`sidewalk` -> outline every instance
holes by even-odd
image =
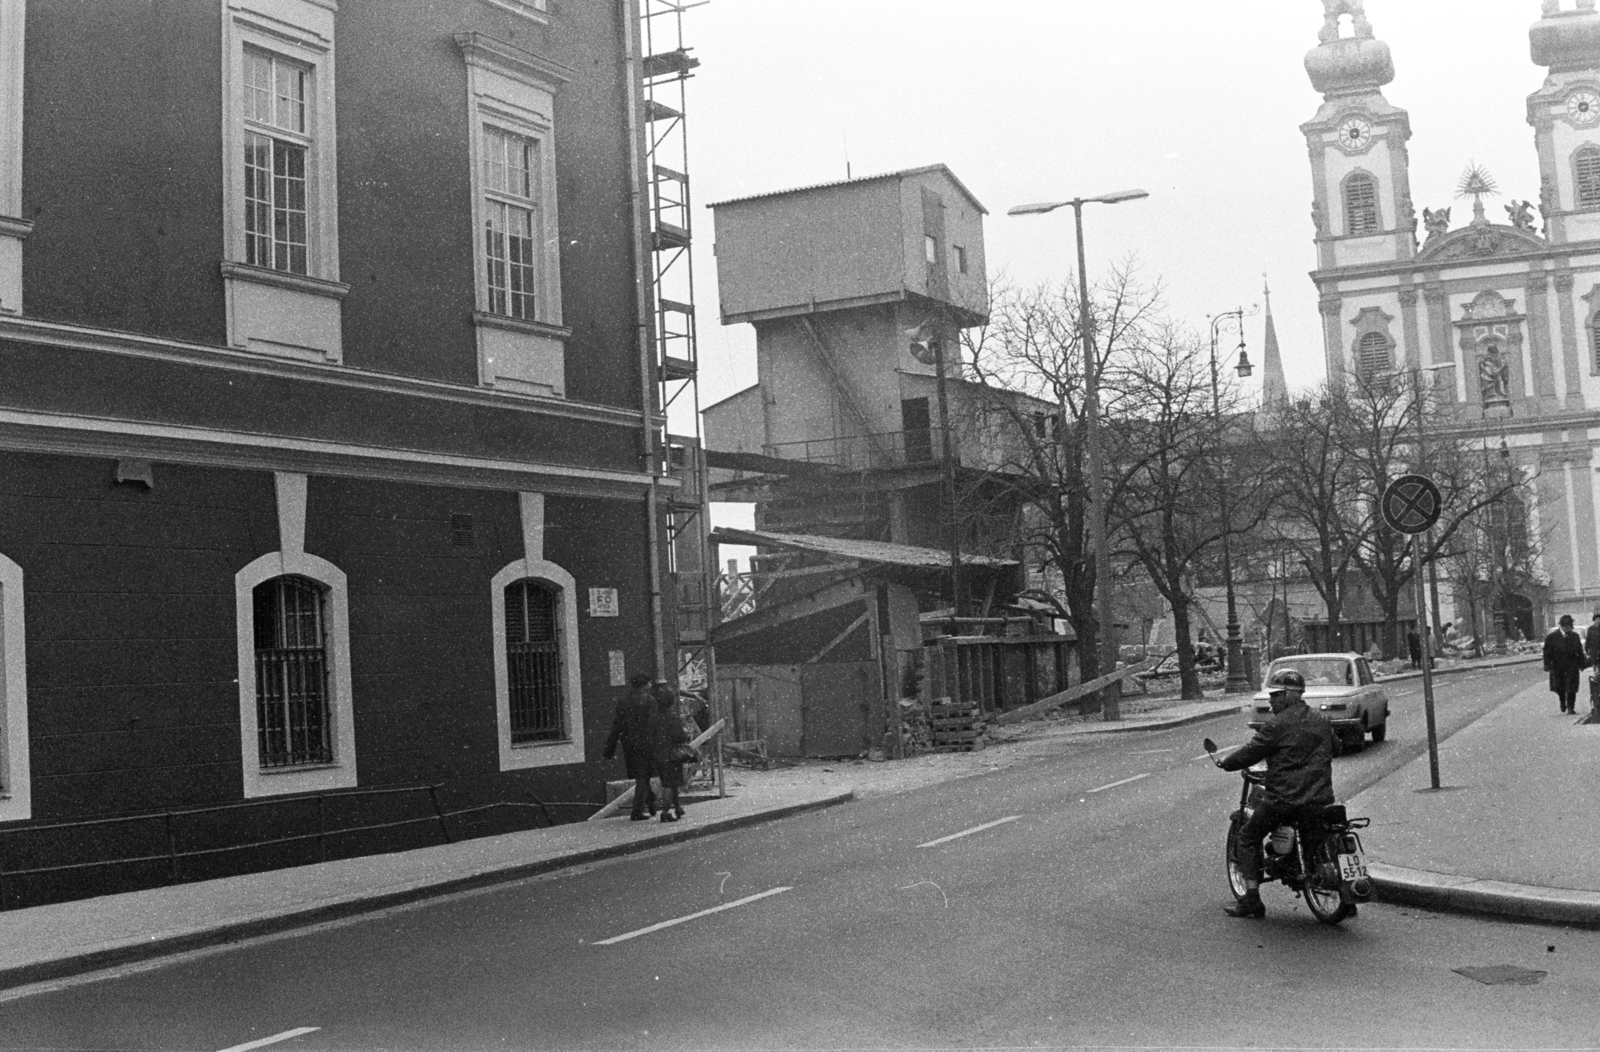
[[[864,795],[892,793],[1027,763],[1058,753],[1065,739],[1181,726],[1238,711],[1245,698],[1215,696],[1193,703],[1167,704],[1134,695],[1125,698],[1123,720],[1109,723],[1094,717],[1056,717],[1003,728],[982,750],[873,763],[857,760],[807,764],[765,772],[728,769],[729,797],[692,802],[683,823],[631,822],[624,817],[572,824],[392,854],[365,857],[0,913],[0,990],[317,924],[477,887],[505,883],[839,804]],[[1430,784],[1426,753],[1351,800],[1351,811],[1374,819],[1364,838],[1383,900],[1568,923],[1600,924],[1600,782],[1590,757],[1600,745],[1600,726],[1577,726],[1577,717],[1560,717],[1542,680],[1440,744],[1443,792],[1417,792]]]

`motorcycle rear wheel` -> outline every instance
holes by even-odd
[[[1313,915],[1322,923],[1336,926],[1355,913],[1355,907],[1346,901],[1340,886],[1336,882],[1331,888],[1326,886],[1319,872],[1319,863],[1327,860],[1328,853],[1327,844],[1322,844],[1312,853],[1305,883],[1301,890],[1304,898]]]
[[[1244,872],[1239,860],[1241,848],[1239,843],[1238,834],[1244,822],[1241,818],[1236,817],[1231,820],[1227,835],[1225,857],[1226,871],[1230,889],[1236,900],[1242,900],[1249,894]]]

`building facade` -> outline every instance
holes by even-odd
[[[478,0],[399,5],[358,0],[194,0],[90,5],[68,0],[0,0],[0,680],[0,870],[61,861],[44,838],[5,833],[110,816],[430,784],[445,810],[532,799],[582,802],[600,797],[600,744],[627,673],[662,670],[671,629],[660,586],[659,494],[663,491],[643,180],[637,5]],[[275,852],[207,855],[220,870],[305,860],[298,842]],[[229,824],[305,832],[295,817],[241,807]],[[380,850],[421,832],[342,840],[336,851]]]
[[[1469,168],[1456,196],[1471,199],[1472,216],[1453,219],[1444,188],[1430,188],[1437,205],[1418,211],[1408,175],[1409,116],[1385,99],[1382,88],[1396,76],[1388,47],[1376,37],[1359,0],[1325,0],[1326,18],[1319,45],[1306,55],[1306,72],[1325,101],[1304,126],[1311,166],[1318,289],[1328,378],[1410,371],[1458,407],[1462,435],[1489,448],[1506,443],[1511,470],[1523,478],[1542,580],[1510,599],[1526,630],[1540,632],[1566,612],[1585,622],[1600,598],[1600,348],[1600,17],[1592,0],[1564,10],[1559,0],[1545,0],[1530,33],[1532,60],[1548,72],[1526,103],[1541,184],[1504,204],[1484,205],[1496,191],[1490,174]]]

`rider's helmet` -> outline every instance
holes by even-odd
[[[1290,690],[1303,692],[1306,686],[1304,677],[1300,672],[1292,668],[1285,668],[1274,672],[1269,678],[1267,688],[1269,694],[1285,693]]]

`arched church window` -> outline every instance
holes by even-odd
[[[1357,345],[1357,358],[1356,365],[1358,374],[1365,378],[1373,378],[1389,371],[1390,367],[1389,339],[1381,332],[1368,332],[1361,336]]]
[[[1574,160],[1576,195],[1576,207],[1580,209],[1600,208],[1600,150],[1590,146],[1579,151]]]
[[[1358,173],[1349,177],[1344,184],[1346,231],[1347,235],[1355,236],[1376,233],[1379,229],[1376,182],[1370,175]]]

